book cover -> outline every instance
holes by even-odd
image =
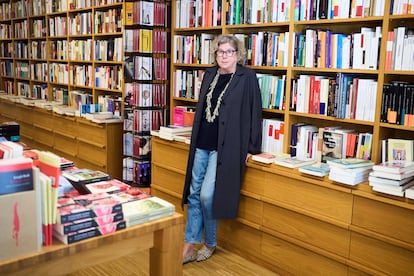
[[[32,159],[24,157],[17,158],[9,159],[4,159],[0,160],[0,177],[1,181],[0,190],[0,195],[17,193],[20,192],[29,191],[34,189],[33,182],[33,173],[32,169],[33,163]]]
[[[373,166],[373,170],[376,171],[386,172],[393,173],[402,173],[407,172],[414,171],[414,162],[410,161],[388,161]]]
[[[311,165],[307,165],[299,168],[299,172],[310,175],[315,176],[321,177],[325,176],[329,173],[330,169],[329,165],[325,163],[321,163],[319,162]]]
[[[316,162],[315,160],[299,160],[294,157],[287,157],[289,158],[285,158],[275,159],[274,162],[275,164],[286,167],[291,168],[297,168],[312,164]]]
[[[270,164],[273,163],[276,157],[276,155],[264,153],[258,153],[260,154],[256,154],[252,155],[252,160],[255,161],[266,164]]]
[[[395,139],[389,138],[388,141],[387,145],[388,149],[388,161],[394,161],[401,160],[414,161],[413,158],[414,140],[402,139]]]
[[[327,164],[329,165],[338,167],[343,168],[348,168],[367,167],[371,167],[375,164],[372,161],[363,159],[355,158],[340,158],[342,159],[337,159],[327,160]]]

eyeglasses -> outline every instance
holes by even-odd
[[[227,57],[231,57],[238,51],[236,50],[227,50],[225,51],[220,50],[216,51],[216,56],[221,57],[223,57],[225,54]]]

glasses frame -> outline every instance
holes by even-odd
[[[234,54],[238,51],[236,50],[228,50],[224,51],[220,50],[217,50],[215,53],[217,57],[221,57],[225,56],[230,57],[234,56]]]

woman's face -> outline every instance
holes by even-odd
[[[220,73],[224,74],[229,73],[234,73],[236,70],[238,58],[237,51],[228,43],[224,43],[226,44],[221,44],[218,48],[216,52],[216,59],[217,63],[220,68]]]

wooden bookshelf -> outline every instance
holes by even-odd
[[[182,23],[183,18],[191,18],[191,13],[178,14],[180,1],[172,1],[172,28],[171,32],[172,44],[171,80],[176,83],[172,85],[170,105],[171,115],[173,107],[179,105],[196,105],[197,98],[187,92],[193,88],[185,86],[179,94],[174,89],[180,84],[175,80],[177,72],[202,70],[213,65],[207,63],[203,63],[197,55],[193,55],[191,61],[184,61],[180,58],[176,59],[177,52],[186,50],[175,45],[180,41],[177,37],[185,37],[195,41],[205,35],[232,34],[248,35],[260,32],[272,32],[285,35],[286,50],[281,61],[276,66],[248,65],[259,73],[282,77],[286,77],[285,86],[285,108],[263,108],[263,117],[268,118],[275,118],[283,120],[285,124],[284,152],[289,152],[291,125],[300,122],[312,124],[318,127],[335,126],[340,126],[344,128],[350,128],[362,133],[368,132],[373,134],[373,141],[371,159],[376,162],[381,162],[381,140],[388,138],[413,138],[414,127],[381,122],[380,118],[383,89],[384,84],[399,81],[414,83],[414,71],[400,70],[385,70],[385,54],[387,46],[387,39],[388,32],[399,26],[410,27],[414,20],[414,16],[410,14],[406,15],[389,15],[390,5],[389,1],[385,1],[384,11],[382,16],[375,15],[355,18],[345,18],[310,20],[295,20],[294,8],[296,1],[289,1],[289,6],[287,20],[252,24],[235,24],[227,22],[226,18],[228,10],[232,8],[229,1],[220,1],[222,9],[221,20],[217,24],[211,23],[200,23],[194,27],[190,27]],[[315,114],[307,112],[298,112],[290,107],[293,100],[291,96],[292,86],[292,81],[300,75],[315,75],[327,78],[335,78],[338,73],[355,75],[361,78],[372,79],[377,82],[376,98],[374,103],[375,109],[372,120],[367,120],[344,118]],[[323,30],[351,35],[358,32],[365,27],[373,28],[380,27],[381,37],[376,68],[365,68],[361,65],[355,69],[351,67],[345,69],[322,66],[297,66],[295,60],[295,53],[292,49],[295,41],[295,33],[303,33],[307,30]]]
[[[218,237],[220,245],[281,274],[294,274],[317,275],[324,274],[347,275],[367,275],[406,274],[413,270],[414,243],[407,229],[412,229],[411,221],[414,214],[414,205],[412,200],[380,194],[372,191],[367,182],[353,188],[333,182],[327,178],[307,177],[302,175],[295,169],[287,169],[275,165],[263,166],[249,161],[243,185],[238,220],[220,222]],[[276,66],[248,64],[257,72],[285,78],[285,108],[263,108],[263,117],[281,119],[285,125],[283,152],[289,153],[291,125],[301,122],[319,127],[336,126],[353,129],[361,133],[372,133],[373,137],[371,159],[376,163],[381,162],[381,140],[389,138],[413,139],[414,127],[380,121],[383,86],[393,81],[414,82],[414,71],[385,69],[388,32],[399,26],[411,27],[414,20],[413,15],[390,15],[390,1],[384,1],[384,5],[368,16],[312,20],[295,20],[295,0],[285,1],[289,7],[286,20],[252,24],[241,21],[236,24],[225,20],[232,3],[238,5],[239,1],[218,1],[221,5],[221,21],[188,25],[182,24],[182,19],[191,18],[188,23],[197,18],[188,17],[189,12],[181,11],[178,5],[185,1],[172,1],[171,58],[171,77],[172,83],[170,108],[180,105],[195,105],[197,101],[187,86],[177,91],[179,84],[176,80],[177,72],[184,71],[194,72],[213,66],[208,62],[201,62],[200,56],[192,56],[190,61],[177,58],[183,48],[178,48],[176,44],[181,43],[180,36],[196,40],[206,35],[231,34],[249,35],[260,32],[273,32],[285,35],[285,52],[283,58]],[[372,119],[355,119],[300,112],[291,107],[292,102],[293,80],[301,75],[315,75],[331,78],[336,77],[338,73],[355,75],[361,78],[374,80],[377,86]],[[348,35],[359,32],[366,26],[380,31],[380,47],[374,68],[361,66],[340,68],[329,66],[297,66],[294,51],[295,33],[304,33],[308,30],[327,30]],[[176,204],[178,211],[180,205],[189,145],[177,142],[170,142],[153,137],[152,146],[152,193]]]

